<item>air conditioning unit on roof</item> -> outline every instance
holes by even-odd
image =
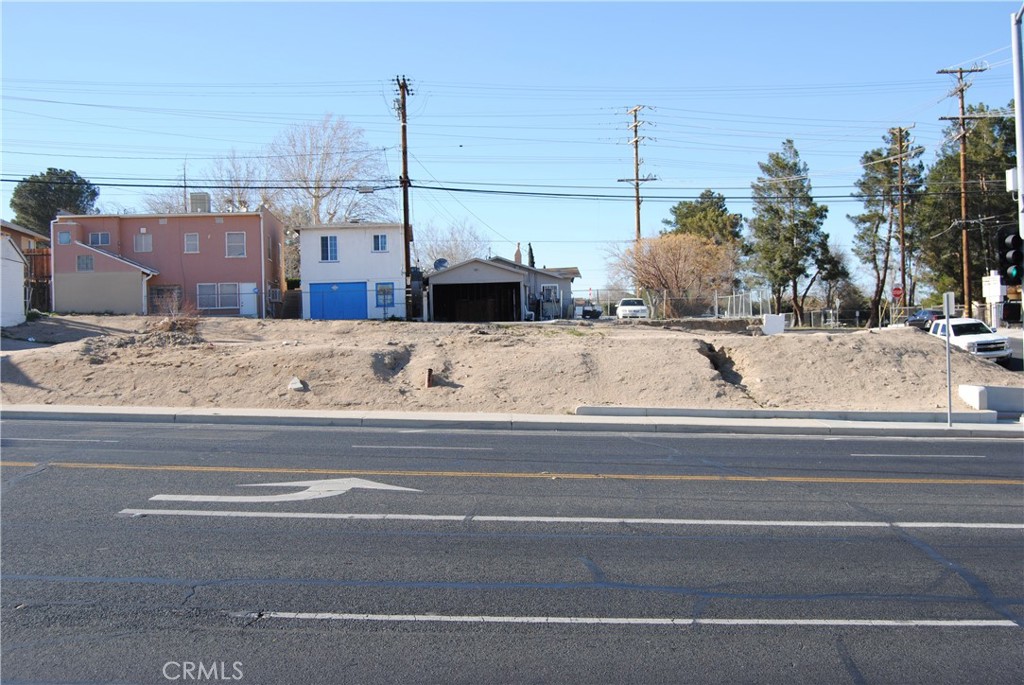
[[[194,192],[189,195],[190,212],[195,213],[211,213],[211,197],[209,193],[205,192]]]

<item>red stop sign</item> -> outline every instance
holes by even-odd
[[[902,297],[904,293],[903,289],[899,286],[895,286],[892,290],[892,294],[893,298],[898,299]]]

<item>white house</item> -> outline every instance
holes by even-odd
[[[540,320],[572,317],[572,280],[581,276],[579,270],[574,267],[546,270],[527,266],[520,262],[499,257],[486,259],[473,258],[429,275],[430,320],[474,322]]]
[[[405,318],[405,255],[403,226],[399,224],[371,223],[344,223],[303,227],[298,230],[300,242],[300,272],[303,304],[302,315],[303,319],[368,319]]]
[[[28,262],[25,256],[15,243],[10,235],[3,234],[0,247],[0,326],[6,327],[13,326],[23,323],[26,319],[26,294],[25,285],[27,276]]]

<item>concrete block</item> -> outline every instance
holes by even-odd
[[[970,406],[980,410],[987,410],[1008,413],[1024,413],[1024,388],[1019,388],[1000,386],[958,385],[958,391],[961,399]]]

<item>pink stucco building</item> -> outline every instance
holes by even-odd
[[[140,314],[159,313],[171,306],[193,306],[203,315],[270,316],[284,286],[283,224],[266,208],[254,212],[123,215],[61,215],[51,223],[53,290],[52,310],[56,312]]]

